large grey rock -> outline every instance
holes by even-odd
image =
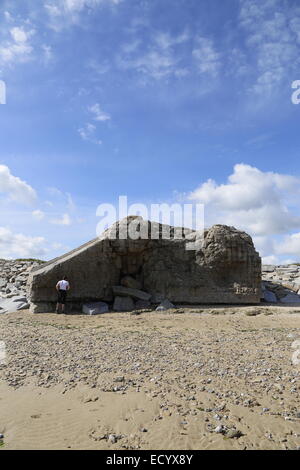
[[[135,308],[138,309],[146,309],[151,307],[151,305],[150,301],[144,300],[137,300],[135,304]]]
[[[129,296],[133,298],[133,299],[142,300],[148,300],[151,298],[151,294],[149,294],[140,290],[131,288],[127,288],[122,286],[113,286],[112,288],[114,295],[121,296]]]
[[[26,298],[22,297],[10,297],[12,298],[2,299],[0,297],[0,306],[1,308],[0,313],[12,313],[21,310],[27,309],[29,308],[29,304]]]
[[[110,310],[109,309],[108,304],[104,302],[96,302],[92,303],[88,303],[83,305],[82,309],[82,313],[89,315],[94,315],[106,313]]]
[[[288,294],[280,299],[280,302],[285,303],[300,303],[300,296],[298,294],[294,293],[288,293]]]
[[[135,307],[135,305],[133,299],[130,297],[125,297],[117,296],[114,301],[113,308],[114,311],[132,311]]]
[[[277,266],[271,265],[262,265],[262,272],[274,272],[276,267]]]
[[[264,300],[267,302],[273,303],[277,303],[278,301],[276,295],[272,292],[266,289],[264,291]]]
[[[259,303],[261,294],[261,260],[254,247],[250,236],[232,227],[217,225],[205,231],[202,244],[195,243],[195,249],[191,249],[191,238],[199,238],[198,233],[189,230],[186,235],[183,229],[145,221],[139,217],[129,217],[115,224],[99,237],[66,254],[32,270],[29,275],[29,292],[34,311],[44,311],[46,303],[55,306],[56,298],[55,284],[64,275],[68,276],[71,286],[68,296],[68,303],[81,305],[90,301],[98,301],[112,302],[115,297],[129,296],[136,299],[149,300],[149,296],[158,296],[162,299],[167,298],[173,303],[188,304],[211,303]],[[142,289],[127,291],[119,289],[131,289],[120,285],[121,279],[128,275],[141,281]],[[136,227],[136,232],[143,237],[136,239],[122,238],[133,222]],[[156,239],[144,237],[146,232],[151,233],[151,229]],[[170,239],[161,237],[168,229],[170,233]],[[181,232],[182,239],[175,238]]]

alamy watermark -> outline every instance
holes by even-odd
[[[0,104],[6,104],[6,85],[4,81],[2,80],[0,80]]]
[[[0,365],[6,365],[6,350],[5,343],[4,341],[0,341]]]
[[[131,204],[128,208],[128,200],[127,196],[119,196],[118,205],[109,204],[105,203],[98,206],[96,212],[96,217],[101,217],[96,230],[97,236],[101,236],[103,232],[117,222],[127,217],[134,216],[139,216],[136,218],[129,219],[127,224],[122,224],[117,231],[116,225],[110,229],[110,239],[130,239],[134,240],[141,239],[170,239],[171,237],[175,239],[191,238],[186,248],[191,250],[196,249],[195,243],[202,243],[204,231],[204,204],[182,204],[176,203],[170,204],[164,203],[147,205],[140,203]],[[140,216],[145,221],[150,221],[150,224],[141,222]],[[171,235],[170,226],[176,227]],[[158,230],[158,223],[162,224],[161,231]],[[192,230],[197,232],[193,235]]]
[[[292,95],[291,98],[292,103],[296,105],[298,105],[300,102],[300,80],[294,80],[291,86],[295,90]]]
[[[292,355],[292,361],[293,365],[295,365],[299,366],[300,364],[300,339],[297,339],[292,343],[291,348],[295,350]]]

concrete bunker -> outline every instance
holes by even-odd
[[[170,227],[161,224],[145,221],[140,217],[131,216],[118,222],[100,236],[76,249],[33,270],[29,279],[29,293],[32,312],[48,312],[54,310],[56,299],[55,284],[63,275],[67,275],[72,287],[68,299],[68,309],[80,312],[83,304],[92,301],[103,301],[112,305],[115,296],[114,287],[137,289],[149,294],[151,303],[155,305],[165,298],[176,304],[243,304],[260,302],[261,290],[261,260],[254,247],[251,237],[245,233],[224,225],[216,225],[207,230],[203,234],[189,229]],[[149,235],[153,226],[157,232],[156,238],[138,239],[120,238],[120,234],[126,233],[132,221],[138,222],[136,231],[144,234],[147,227]],[[170,238],[166,240],[163,236],[166,227],[170,232]],[[182,233],[182,239],[178,238],[178,233]]]

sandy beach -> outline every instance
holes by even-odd
[[[292,363],[293,342],[300,338],[300,307],[251,306],[203,307],[183,309],[166,312],[144,312],[138,315],[127,313],[111,313],[97,316],[44,314],[34,315],[26,311],[0,316],[0,340],[5,347],[6,355],[0,368],[0,431],[4,436],[1,449],[185,449],[300,449],[300,419],[299,388],[300,366]]]

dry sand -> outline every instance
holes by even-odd
[[[300,366],[292,362],[292,343],[300,337],[300,307],[209,307],[161,313],[146,312],[136,316],[125,313],[113,313],[92,317],[79,315],[31,314],[27,311],[0,316],[0,340],[6,344],[6,363],[0,366],[0,433],[4,434],[2,449],[183,449],[300,449],[300,415],[299,388]]]

